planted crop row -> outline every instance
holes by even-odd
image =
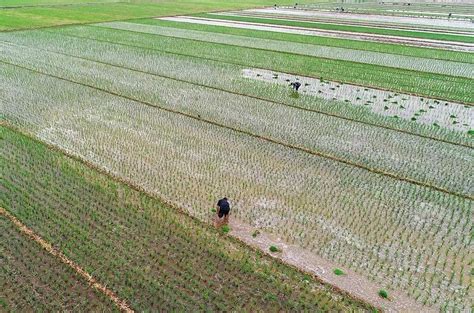
[[[289,43],[291,42],[326,46],[343,48],[392,54],[433,59],[469,63],[474,63],[474,57],[472,54],[465,52],[425,48],[378,42],[377,43],[366,41],[344,39],[328,37],[302,35],[237,28],[209,25],[189,23],[177,22],[159,19],[143,19],[141,20],[135,20],[134,23],[192,30],[218,33],[256,38],[284,41]]]
[[[313,57],[227,45],[147,34],[134,33],[127,31],[103,29],[96,27],[73,27],[53,30],[57,40],[67,40],[67,36],[83,37],[92,39],[155,49],[162,51],[232,63],[244,66],[257,67],[327,79],[387,89],[399,92],[412,93],[431,97],[464,102],[474,102],[470,79],[436,74],[399,69],[339,60],[323,59]],[[21,43],[23,37],[36,36],[42,36],[35,33],[15,35],[15,41]],[[1,36],[8,40],[6,36]]]
[[[218,197],[226,195],[234,202],[234,215],[250,224],[275,233],[284,239],[339,262],[381,282],[390,281],[393,286],[419,295],[421,302],[441,304],[451,300],[457,308],[464,308],[469,290],[468,255],[472,225],[472,201],[416,186],[292,149],[283,147],[198,120],[159,110],[153,107],[78,85],[40,75],[22,71],[15,67],[1,66],[6,79],[16,83],[2,91],[3,113],[6,120],[50,143],[54,144],[183,208],[202,220],[209,220],[209,209]]]
[[[200,13],[194,16],[213,19],[230,20],[248,22],[261,23],[275,25],[280,25],[300,27],[319,29],[351,32],[358,33],[367,33],[372,34],[394,36],[426,39],[435,40],[460,42],[469,43],[474,43],[474,38],[469,36],[454,35],[415,31],[409,31],[390,29],[383,29],[372,27],[353,26],[328,23],[309,22],[270,18],[265,18],[219,14]]]
[[[177,28],[165,27],[125,22],[112,22],[99,24],[98,26],[112,29],[125,30],[133,32],[150,34],[208,42],[244,47],[289,53],[293,54],[356,62],[417,71],[469,78],[474,78],[474,64],[445,61],[439,60],[435,62],[429,59],[414,57],[409,57],[384,53],[355,50],[343,48],[330,47],[297,43],[290,43],[273,40],[232,35],[181,29]]]
[[[1,185],[6,192],[1,194],[0,203],[24,222],[122,297],[128,301],[134,310],[207,311],[224,311],[228,310],[257,311],[279,310],[288,311],[360,311],[370,310],[367,306],[335,292],[308,276],[249,249],[237,242],[221,236],[215,231],[161,203],[126,186],[115,182],[83,165],[47,148],[43,145],[2,126],[1,164],[4,175]]]
[[[286,144],[302,148],[314,153],[331,158],[341,159],[354,165],[389,173],[453,192],[472,196],[471,184],[465,184],[470,178],[469,174],[473,158],[471,148],[455,146],[426,139],[355,123],[247,97],[125,69],[91,62],[54,53],[49,53],[23,47],[10,46],[1,58],[14,64],[83,84],[140,101],[153,106],[177,111],[230,128],[234,128]],[[7,73],[3,78],[5,86],[19,86],[15,76],[12,80]],[[174,69],[194,73],[198,76],[199,71],[189,66]],[[152,63],[143,63],[159,68],[156,58]],[[430,155],[430,158],[418,159],[420,155]],[[112,55],[112,50],[107,50],[108,55]],[[364,142],[364,148],[360,147],[360,142]],[[27,71],[19,70],[28,76]],[[34,87],[25,85],[24,89]]]
[[[114,311],[114,304],[103,295],[95,292],[82,277],[48,253],[38,244],[20,232],[13,223],[4,216],[0,214],[0,244],[1,258],[0,281],[0,310],[6,312],[47,311]],[[6,173],[5,168],[7,164],[2,160],[0,166],[3,178]],[[3,154],[5,144],[2,135],[1,149]],[[3,188],[2,199],[7,191]],[[0,182],[0,186],[5,185]]]
[[[377,114],[372,114],[369,110],[342,102],[322,100],[314,97],[290,97],[289,89],[248,80],[242,78],[242,66],[167,53],[145,48],[140,48],[85,39],[62,37],[42,32],[33,37],[29,36],[20,40],[17,36],[5,38],[14,42],[20,42],[22,46],[27,45],[36,49],[40,48],[86,59],[128,68],[217,88],[236,93],[248,95],[295,107],[299,107],[328,115],[341,117],[346,120],[357,121],[368,124],[380,126],[428,137],[470,146],[473,142],[466,133],[447,131],[441,127],[427,126],[392,118],[383,117]],[[10,55],[19,48],[9,45],[3,45],[2,50],[5,56]],[[61,68],[66,66],[60,64]]]

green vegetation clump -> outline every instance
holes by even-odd
[[[225,234],[229,233],[230,231],[230,227],[227,225],[223,225],[221,229],[221,231]]]
[[[382,289],[380,291],[379,289],[378,295],[383,298],[386,299],[388,299],[388,292],[386,290]]]
[[[269,250],[272,252],[279,252],[280,251],[276,246],[272,245],[273,246],[270,246]]]
[[[335,268],[333,271],[334,274],[338,276],[344,275],[345,274],[344,271],[338,268]]]

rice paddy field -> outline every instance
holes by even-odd
[[[375,2],[371,1],[282,3],[263,1],[130,1],[0,0],[0,265],[0,311],[224,311],[267,312],[440,311],[469,312],[473,307],[474,161],[474,4],[463,2]],[[233,204],[229,228],[214,228],[215,202],[226,195]]]

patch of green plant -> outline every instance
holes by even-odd
[[[344,275],[345,274],[344,271],[338,268],[335,268],[333,271],[334,274],[338,276]]]
[[[225,234],[229,233],[230,231],[230,227],[228,225],[224,225],[221,227],[221,231]]]
[[[255,238],[260,234],[260,231],[258,230],[256,230],[252,233],[252,237]]]
[[[388,292],[386,290],[382,289],[380,291],[379,289],[378,295],[383,298],[386,299],[388,299]]]
[[[269,250],[272,252],[279,252],[280,251],[278,247],[277,249],[277,247],[273,245],[269,247]]]
[[[290,96],[291,98],[298,99],[300,96],[301,95],[297,92],[295,91],[291,93]]]

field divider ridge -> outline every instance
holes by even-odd
[[[0,43],[4,43],[8,44],[47,52],[82,60],[104,65],[135,72],[152,76],[159,77],[179,82],[228,93],[240,96],[284,106],[303,111],[310,112],[344,120],[359,124],[385,129],[396,132],[436,141],[447,144],[469,148],[474,148],[474,145],[451,141],[432,136],[415,133],[405,130],[368,122],[323,111],[299,106],[258,96],[246,94],[227,89],[222,88],[190,81],[166,75],[153,73],[141,70],[123,66],[84,57],[77,56],[61,52],[53,51],[48,49],[33,47],[26,45],[9,42],[0,40]],[[210,59],[208,60],[219,63],[227,63],[225,62],[215,61]],[[256,69],[269,70],[262,68],[258,68],[252,67]],[[312,78],[313,77],[305,76],[304,77]]]
[[[207,57],[197,56],[190,54],[171,52],[165,50],[133,45],[106,40],[68,34],[60,34],[63,36],[74,38],[88,39],[89,40],[106,43],[147,50],[154,51],[188,57],[191,57],[226,64],[249,67],[249,64],[228,61],[224,61]],[[425,94],[421,94],[410,92],[403,90],[395,90],[369,85],[365,85],[349,81],[344,81],[332,79],[327,79],[336,83],[348,84],[364,88],[369,88],[382,91],[397,93],[403,93],[407,95],[422,97],[429,99],[443,101],[452,101],[457,103],[474,107],[474,103],[450,99],[437,98]],[[289,71],[285,71],[286,74],[315,79],[320,79],[321,77],[306,75]],[[424,73],[463,79],[467,79],[469,78],[437,74],[412,70],[412,72],[419,73]],[[269,50],[259,49],[264,51],[271,52],[293,55],[293,53],[282,52],[273,50]],[[270,68],[256,67],[250,66],[253,68],[274,71],[276,70]],[[193,39],[185,39],[192,41],[212,43],[205,41]],[[162,35],[155,35],[165,37],[183,39],[177,37]],[[363,65],[367,65],[367,63],[361,63],[350,61],[344,61]],[[86,25],[89,27],[98,27],[104,29],[106,28],[94,25]],[[117,30],[120,31],[135,33],[140,33],[127,30]],[[385,66],[386,68],[400,70],[405,70],[402,69]],[[336,61],[338,60],[327,58],[320,58],[323,59],[332,61]],[[233,46],[225,44],[214,43],[212,44],[221,45]],[[142,34],[153,35],[148,33],[141,33]],[[246,48],[241,46],[234,46],[235,47]],[[311,57],[307,55],[302,55],[300,56]],[[248,48],[253,49],[259,50],[258,48]],[[439,81],[444,81],[441,77]],[[312,57],[316,59],[320,57]],[[54,34],[58,33],[48,32]]]
[[[176,114],[205,123],[229,130],[278,145],[291,149],[300,151],[312,155],[323,158],[371,172],[377,175],[385,176],[397,180],[432,189],[436,191],[470,200],[474,200],[474,196],[453,191],[425,182],[420,181],[410,178],[397,175],[397,174],[374,168],[350,161],[345,159],[291,144],[282,142],[268,137],[252,133],[252,132],[233,127],[187,113],[180,111],[164,107],[145,101],[137,99],[91,85],[79,82],[51,74],[47,74],[37,70],[3,61],[0,60],[1,63],[16,67],[42,75],[50,77],[89,88],[115,96],[153,108],[171,113]]]
[[[134,311],[125,300],[121,299],[112,291],[98,281],[91,275],[83,269],[76,263],[70,259],[44,239],[23,223],[6,209],[0,207],[0,215],[4,216],[14,224],[20,232],[30,239],[34,241],[50,254],[58,259],[77,273],[81,277],[87,281],[92,288],[100,292],[110,299],[122,312],[133,313]],[[0,123],[3,127],[5,123]]]

